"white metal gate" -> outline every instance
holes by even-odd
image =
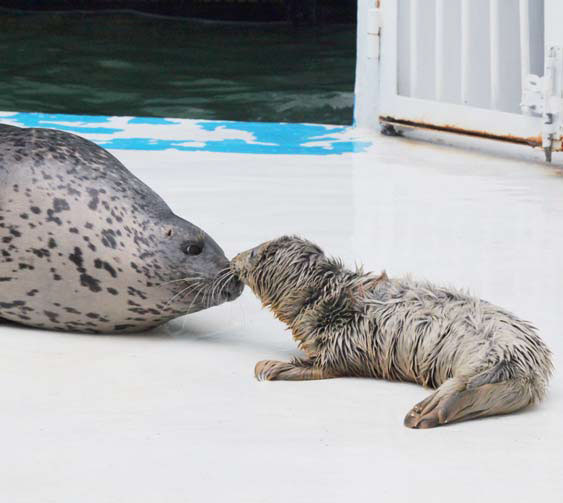
[[[563,56],[563,0],[359,0],[356,120],[359,126],[374,125],[374,115],[384,127],[421,127],[438,131],[454,132],[544,147],[548,160],[552,151],[562,149],[561,107]]]

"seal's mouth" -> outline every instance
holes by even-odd
[[[230,265],[219,273],[213,283],[212,289],[215,293],[216,301],[219,303],[232,301],[239,297],[244,289],[244,285],[240,279],[233,270],[232,266]]]

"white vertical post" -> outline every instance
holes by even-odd
[[[435,47],[435,99],[442,102],[444,95],[445,70],[444,67],[444,33],[445,29],[444,22],[444,4],[445,0],[436,0],[436,11],[435,32],[436,36]]]
[[[357,48],[356,55],[357,59],[356,68],[354,122],[357,127],[378,130],[379,126],[379,86],[380,82],[379,75],[379,59],[370,59],[370,39],[368,23],[368,14],[370,10],[376,8],[377,4],[376,0],[358,0]]]
[[[529,0],[519,0],[520,39],[521,65],[521,79],[522,89],[524,89],[527,77],[531,73],[530,64],[530,38],[529,5]]]
[[[563,18],[563,0],[545,0],[544,4],[545,10],[545,45],[546,51],[544,75],[547,82],[552,81],[551,87],[547,94],[553,96],[553,100],[546,97],[546,106],[544,112],[543,144],[547,160],[551,161],[551,151],[563,150],[563,111],[560,104],[563,98],[562,69],[559,61],[563,58],[563,31],[560,26]]]
[[[419,46],[420,42],[418,30],[419,24],[419,0],[411,0],[410,4],[411,8],[410,13],[410,89],[410,97],[416,97],[418,93],[419,77]]]
[[[470,0],[462,0],[461,9],[461,100],[462,104],[468,104],[469,100],[469,80],[470,76],[469,72],[470,48]]]
[[[500,83],[501,79],[500,70],[500,23],[499,0],[490,0],[490,72],[491,108],[495,110],[500,109]]]

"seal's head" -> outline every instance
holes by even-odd
[[[275,314],[279,314],[284,310],[283,306],[295,303],[299,295],[303,296],[310,288],[316,277],[321,271],[319,266],[325,266],[329,264],[322,250],[316,245],[304,239],[294,236],[284,236],[277,239],[266,242],[256,247],[241,253],[234,258],[231,263],[231,270],[242,282],[249,286],[260,299],[265,307],[270,305]]]
[[[244,286],[240,280],[232,275],[229,262],[220,246],[205,232],[191,223],[174,215],[167,219],[162,227],[162,238],[158,252],[161,268],[164,262],[167,273],[172,279],[162,284],[170,289],[170,296],[167,307],[176,309],[179,313],[192,312],[233,300],[241,294]]]

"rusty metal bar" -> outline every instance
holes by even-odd
[[[489,18],[490,24],[490,80],[491,102],[491,108],[496,110],[500,108],[501,79],[500,68],[500,11],[499,0],[490,0],[490,14]]]
[[[490,133],[485,130],[472,130],[450,125],[433,124],[419,121],[414,121],[395,118],[391,116],[381,116],[379,119],[381,123],[395,126],[401,128],[408,128],[425,129],[431,131],[459,134],[478,138],[494,140],[537,147],[542,145],[542,136],[524,137],[508,134],[505,135]]]
[[[444,24],[444,4],[445,0],[436,0],[435,23],[436,23],[435,32],[435,99],[442,102],[444,95],[445,70],[444,59],[444,33],[445,29]]]

